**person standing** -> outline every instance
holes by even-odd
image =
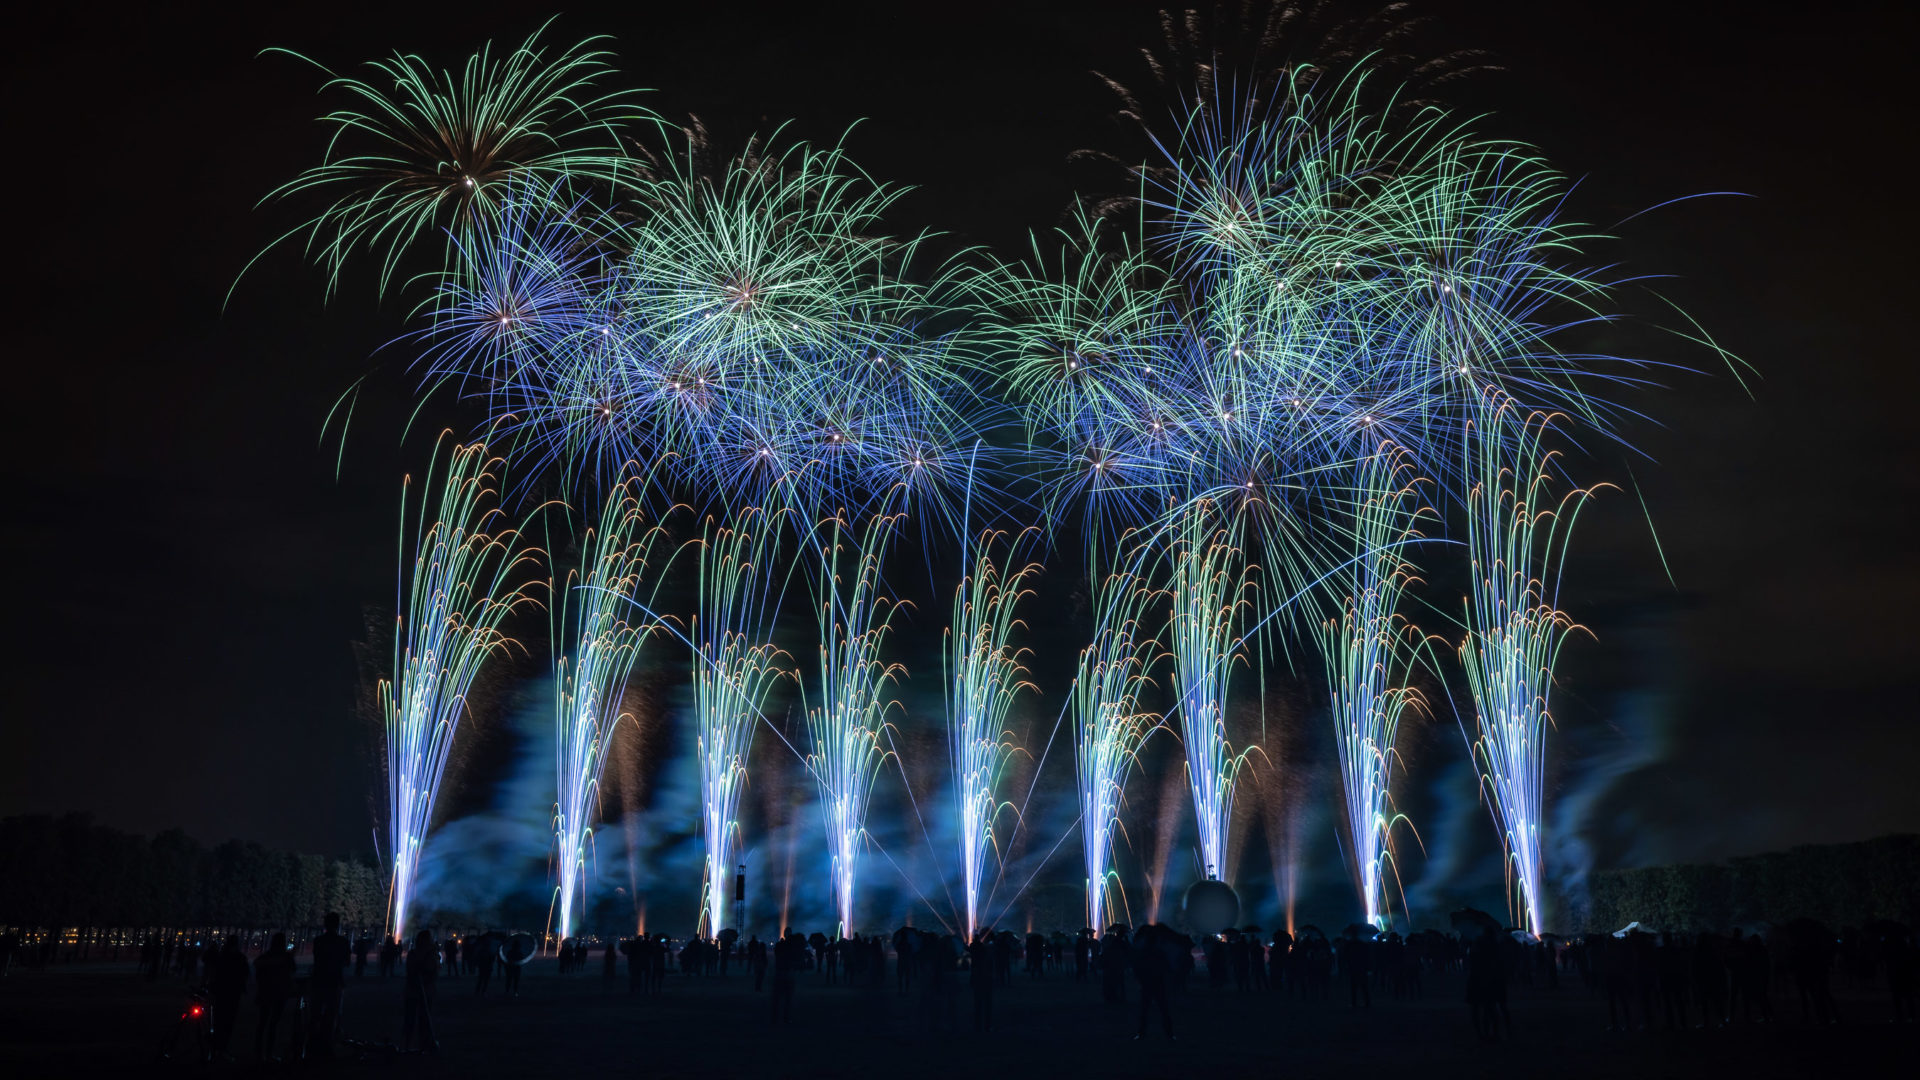
[[[330,911],[324,918],[325,932],[313,940],[310,983],[314,1004],[314,1010],[308,1055],[327,1058],[332,1057],[335,1032],[343,1002],[345,973],[350,961],[350,943],[339,933],[340,915]]]
[[[1099,940],[1099,959],[1102,976],[1103,1000],[1110,1004],[1124,1005],[1126,1000],[1125,987],[1125,975],[1132,962],[1130,945],[1126,931],[1118,927],[1112,927]]]
[[[1350,1008],[1371,1007],[1369,959],[1370,943],[1351,932],[1340,939],[1337,960],[1341,971],[1349,983]]]
[[[432,1008],[440,961],[440,951],[429,930],[420,930],[406,959],[406,977],[401,1048],[403,1052],[412,1048],[416,1029],[420,1032],[422,1050],[437,1054],[439,1046],[433,1030]]]
[[[772,1022],[776,1025],[790,1022],[797,972],[804,961],[805,941],[797,934],[790,932],[775,945],[773,963]]]
[[[465,952],[476,971],[475,996],[484,996],[490,984],[498,958],[498,951],[495,939],[490,935],[482,935],[476,938],[470,937],[466,944]]]
[[[295,962],[284,933],[276,933],[267,949],[254,961],[253,971],[259,1017],[256,1026],[256,1059],[261,1061],[276,1060],[271,1053],[287,1001],[293,994]]]
[[[503,968],[504,983],[503,992],[510,998],[517,998],[519,991],[519,985],[523,967],[531,958],[531,951],[523,954],[516,948],[510,954],[508,950],[514,947],[512,940],[508,939],[501,947],[497,959]]]
[[[756,993],[763,989],[768,963],[767,947],[765,943],[759,941],[757,936],[752,936],[746,946],[747,960],[753,976],[753,986]]]
[[[1511,1023],[1507,1008],[1507,968],[1494,930],[1482,930],[1467,951],[1467,995],[1476,1036],[1484,1041],[1495,1041],[1503,1034],[1511,1040]]]
[[[1144,927],[1133,943],[1134,970],[1141,987],[1140,1008],[1135,1040],[1143,1039],[1146,1031],[1150,1009],[1157,1004],[1164,1032],[1169,1040],[1175,1039],[1171,1017],[1168,990],[1171,968],[1161,936],[1153,926]]]
[[[622,942],[619,947],[621,952],[626,955],[629,993],[636,994],[642,992],[647,968],[647,956],[646,943],[644,937],[636,937]]]
[[[973,1021],[975,1035],[989,1034],[992,1028],[991,1019],[993,987],[995,979],[995,951],[993,945],[984,934],[979,934],[968,948],[969,964],[969,981],[973,999]]]
[[[208,975],[208,983],[213,1002],[214,1015],[213,1048],[216,1055],[228,1059],[241,1001],[250,975],[250,966],[241,948],[239,935],[229,935],[211,964]]]

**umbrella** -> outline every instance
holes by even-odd
[[[1308,924],[1298,928],[1295,937],[1303,939],[1311,934],[1325,940],[1327,936],[1321,929],[1314,925]]]
[[[1500,922],[1485,912],[1470,907],[1450,913],[1449,919],[1451,927],[1458,932],[1471,930],[1474,936],[1484,933],[1499,933],[1502,929]]]
[[[1833,940],[1834,935],[1825,925],[1815,920],[1802,917],[1787,923],[1782,929],[1791,938],[1797,940]]]
[[[1878,919],[1866,923],[1862,929],[1868,935],[1882,938],[1903,939],[1908,936],[1909,930],[1905,925],[1888,919]]]
[[[524,933],[515,933],[505,940],[499,948],[498,954],[501,961],[518,967],[529,962],[537,950],[536,943],[531,935]]]

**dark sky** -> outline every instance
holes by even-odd
[[[260,48],[285,45],[343,68],[397,46],[455,63],[483,39],[518,40],[543,17],[529,5],[288,4],[222,14],[35,4],[7,34],[11,266],[5,542],[13,594],[0,812],[87,810],[112,824],[334,852],[366,849],[372,825],[362,751],[349,736],[362,605],[391,601],[396,481],[423,461],[431,431],[402,444],[406,356],[374,356],[401,324],[361,277],[327,305],[321,275],[286,250],[267,257],[221,307],[239,268],[297,215],[256,201],[322,153],[315,72]],[[1629,432],[1649,459],[1634,464],[1678,586],[1668,585],[1632,494],[1602,501],[1579,536],[1565,600],[1600,639],[1572,647],[1556,797],[1580,809],[1599,865],[1728,854],[1920,828],[1911,679],[1916,667],[1916,369],[1904,323],[1912,307],[1911,82],[1902,75],[1915,18],[1887,11],[1614,1],[1606,3],[1425,3],[1440,42],[1491,49],[1505,68],[1456,90],[1462,108],[1492,113],[1482,130],[1531,140],[1580,182],[1571,212],[1603,226],[1675,196],[1725,190],[1753,196],[1692,201],[1628,224],[1609,254],[1634,272],[1673,275],[1655,286],[1761,372],[1750,399],[1709,354],[1648,332],[1623,336],[1621,347],[1703,370],[1638,403],[1664,422]],[[875,175],[921,188],[902,206],[902,226],[934,225],[1008,252],[1065,206],[1074,178],[1066,153],[1101,140],[1108,100],[1087,69],[1125,69],[1152,32],[1151,4],[1035,3],[1003,7],[911,5],[801,14],[806,5],[569,6],[555,36],[612,33],[630,84],[661,89],[652,104],[670,115],[690,108],[738,130],[794,118],[804,134],[828,139],[859,118],[850,148]],[[339,478],[321,424],[340,392],[373,369]],[[1678,322],[1650,291],[1622,301],[1664,325]],[[1452,764],[1434,749],[1414,763],[1417,788]],[[1610,455],[1590,475],[1627,481],[1624,463]]]

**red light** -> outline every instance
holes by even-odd
[[[197,1005],[191,1008],[191,1015],[198,1018],[202,1013],[202,1008]]]

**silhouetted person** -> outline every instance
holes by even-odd
[[[255,1054],[256,1058],[263,1061],[271,1059],[271,1054],[286,1004],[294,991],[295,959],[287,946],[285,933],[275,933],[268,947],[254,962],[253,967],[258,1013]]]
[[[1134,972],[1142,991],[1135,1040],[1143,1038],[1146,1031],[1150,1009],[1157,1005],[1165,1034],[1169,1040],[1174,1038],[1168,995],[1168,983],[1172,973],[1165,946],[1161,940],[1161,935],[1153,926],[1143,928],[1133,943],[1132,954]]]
[[[1691,981],[1702,1015],[1702,1027],[1716,1027],[1729,1020],[1726,997],[1727,976],[1725,970],[1724,952],[1720,937],[1710,933],[1701,933],[1693,946]]]
[[[1230,973],[1230,964],[1227,945],[1217,933],[1203,936],[1202,952],[1206,962],[1209,987],[1215,989],[1223,988],[1227,983]]]
[[[809,960],[816,970],[824,966],[824,955],[827,944],[827,938],[822,932],[816,931],[807,937],[804,943],[810,946]]]
[[[1792,938],[1789,959],[1803,1013],[1803,1022],[1825,1025],[1839,1022],[1830,989],[1831,972],[1835,948],[1829,932],[1820,926],[1806,927]]]
[[[374,946],[374,940],[363,932],[361,936],[353,942],[353,969],[356,980],[364,978],[369,954]]]
[[[1403,999],[1407,993],[1407,949],[1399,933],[1390,933],[1384,943],[1379,946],[1377,954],[1391,996],[1396,1000]]]
[[[476,939],[469,939],[465,950],[476,970],[475,995],[484,996],[488,989],[496,966],[499,961],[497,945],[491,935],[482,935]]]
[[[406,959],[406,977],[401,1048],[405,1051],[413,1048],[415,1032],[419,1031],[421,1049],[436,1054],[440,1045],[434,1035],[432,1008],[439,970],[441,953],[428,930],[420,930]]]
[[[759,992],[763,989],[768,962],[766,943],[760,942],[756,935],[751,937],[746,947],[746,958],[753,977],[753,987],[755,992]]]
[[[250,974],[250,966],[240,946],[238,935],[230,935],[212,963],[209,973],[208,985],[213,1003],[213,1050],[220,1057],[229,1057],[233,1031],[236,1025],[240,1006]]]
[[[798,971],[805,961],[806,942],[797,934],[790,931],[774,946],[773,969],[773,988],[771,1006],[772,1021],[775,1025],[791,1022],[791,1012]]]
[[[1350,1008],[1371,1007],[1369,976],[1369,943],[1350,934],[1340,939],[1338,962],[1342,973],[1349,981]]]
[[[991,1031],[992,994],[995,979],[993,946],[984,935],[977,935],[972,944],[968,947],[969,965],[969,984],[972,992],[974,1033],[985,1034]]]
[[[1609,1020],[1608,1031],[1626,1031],[1631,1029],[1631,977],[1628,967],[1628,959],[1624,943],[1609,937],[1600,937],[1589,941],[1589,962],[1595,977],[1607,997]]]
[[[1102,977],[1103,1000],[1111,1004],[1124,1004],[1126,999],[1125,988],[1125,977],[1132,961],[1130,944],[1124,931],[1110,930],[1100,940],[1100,950],[1099,959]]]
[[[503,940],[497,959],[503,969],[503,992],[510,997],[517,997],[521,975],[524,965],[531,957],[511,957],[506,954],[507,943]]]
[[[1475,1032],[1480,1039],[1490,1041],[1499,1038],[1504,1027],[1506,1036],[1511,1038],[1511,1023],[1507,1008],[1507,968],[1502,956],[1496,932],[1483,929],[1467,951],[1467,996]]]
[[[647,965],[645,940],[637,937],[619,942],[619,950],[626,958],[629,994],[637,994],[643,991]]]
[[[309,1056],[332,1057],[335,1032],[342,1004],[345,973],[350,960],[350,944],[338,931],[341,916],[330,911],[324,918],[325,932],[314,939],[311,946],[312,964],[309,984],[314,1001]]]
[[[1654,993],[1658,983],[1658,961],[1655,935],[1634,930],[1627,935],[1627,967],[1632,983],[1632,995],[1638,1002],[1643,1019],[1642,1030],[1652,1030]]]
[[[1671,933],[1662,933],[1657,965],[1665,1024],[1668,1030],[1687,1027],[1687,987],[1690,963],[1686,951]]]
[[[904,927],[894,932],[893,941],[895,950],[897,971],[897,991],[905,995],[911,988],[916,964],[914,953],[916,943],[914,932]]]

